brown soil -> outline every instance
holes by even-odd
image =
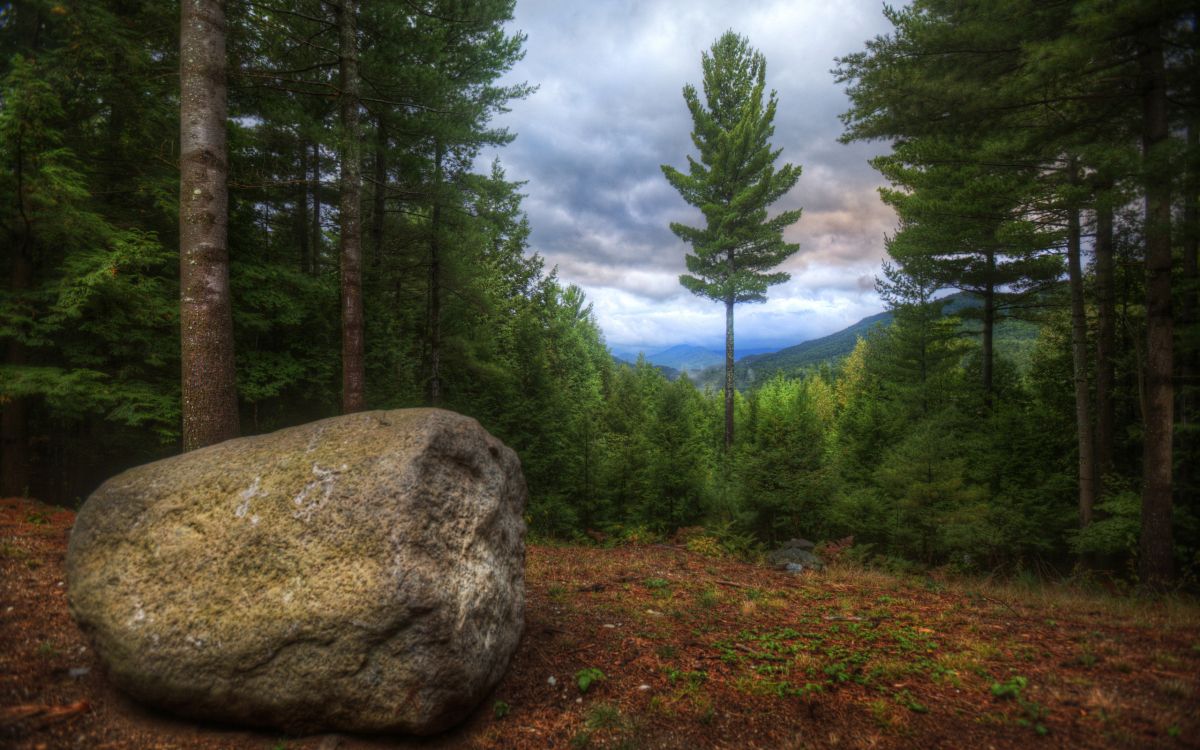
[[[132,704],[107,684],[103,670],[67,613],[62,565],[73,513],[25,500],[0,500],[0,748],[253,748],[257,750],[408,747],[467,748],[777,748],[824,747],[857,748],[1199,747],[1200,732],[1200,609],[1185,600],[1144,601],[1041,587],[1028,590],[896,577],[845,567],[797,576],[665,545],[611,548],[529,547],[527,631],[508,675],[493,695],[458,730],[430,739],[329,735],[294,737],[174,720]],[[576,675],[587,668],[603,673],[582,693]]]

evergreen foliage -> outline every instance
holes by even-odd
[[[865,50],[841,58],[837,74],[847,85],[853,107],[844,116],[846,140],[888,139],[893,150],[873,163],[893,185],[882,194],[897,209],[902,225],[887,247],[901,274],[930,279],[936,286],[971,290],[985,298],[979,370],[985,405],[992,409],[1004,389],[1000,362],[993,368],[992,327],[1004,305],[1030,306],[1019,295],[1032,290],[1039,305],[1067,303],[1071,311],[1069,380],[1073,383],[1075,479],[1078,521],[1084,538],[1095,517],[1098,490],[1110,479],[1116,440],[1114,338],[1117,303],[1113,281],[1114,206],[1139,199],[1143,210],[1120,220],[1143,236],[1133,256],[1146,277],[1140,301],[1126,288],[1123,302],[1145,310],[1133,338],[1141,352],[1137,375],[1141,409],[1139,435],[1142,522],[1139,556],[1143,584],[1164,587],[1180,558],[1173,540],[1174,502],[1182,498],[1194,515],[1194,493],[1179,493],[1179,456],[1173,445],[1176,400],[1173,272],[1176,254],[1194,278],[1195,244],[1172,248],[1172,189],[1185,175],[1185,139],[1177,135],[1195,123],[1195,9],[1185,2],[977,3],[918,0],[906,8],[885,10],[894,32],[869,41]],[[1094,223],[1094,298],[1088,300],[1082,259],[1088,211]],[[1090,354],[1088,304],[1097,308],[1096,353]],[[1195,191],[1184,199],[1182,213],[1195,231]],[[997,407],[1009,412],[1021,402],[1019,383],[1008,386],[1010,403]],[[1066,255],[1067,289],[1060,295],[1059,254]],[[1184,360],[1195,359],[1185,344]]]
[[[889,14],[897,30],[840,63],[853,100],[847,137],[889,139],[895,148],[875,163],[892,184],[884,196],[902,218],[878,287],[890,310],[843,336],[739,362],[739,390],[612,359],[586,297],[530,252],[521,189],[497,161],[478,170],[480,148],[512,140],[491,119],[532,88],[498,83],[520,56],[524,38],[507,30],[512,0],[363,4],[358,16],[365,408],[438,404],[472,415],[519,453],[530,490],[528,520],[533,534],[565,539],[656,538],[700,523],[745,553],[793,536],[830,540],[854,536],[853,555],[890,566],[948,566],[979,571],[1090,567],[1131,574],[1153,546],[1165,507],[1144,482],[1150,321],[1162,317],[1155,266],[1148,275],[1147,175],[1172,184],[1175,333],[1177,400],[1168,557],[1194,583],[1200,543],[1195,470],[1197,329],[1195,142],[1195,31],[1176,23],[1179,4],[919,1]],[[178,5],[125,0],[62,3],[22,0],[0,9],[0,273],[0,312],[3,491],[70,503],[122,468],[181,449],[177,143],[162,136],[179,128]],[[239,417],[242,433],[257,433],[340,413],[342,391],[338,256],[343,224],[336,193],[346,146],[338,115],[337,17],[324,0],[300,0],[283,8],[242,0],[229,3],[229,251]],[[765,61],[732,32],[703,56],[704,91],[685,88],[698,153],[685,172],[663,167],[670,182],[705,216],[705,227],[673,227],[692,247],[684,286],[726,304],[761,300],[795,247],[781,238],[799,212],[766,213],[800,174],[769,146],[776,98],[765,91]],[[1171,95],[1169,136],[1143,153],[1139,83],[1152,40],[1129,32],[1131,19],[1172,42],[1162,70]],[[1094,403],[1098,491],[1091,524],[1079,523],[1080,382]],[[1061,279],[1074,213],[1083,223],[1079,291]],[[722,441],[726,419],[736,425],[737,442]],[[1083,302],[1083,339],[1070,308]]]
[[[768,219],[767,210],[797,183],[801,168],[787,163],[777,170],[774,165],[782,149],[773,150],[770,143],[777,100],[773,90],[764,105],[766,62],[762,54],[751,48],[747,40],[730,31],[717,38],[710,51],[702,54],[704,102],[691,84],[684,87],[684,97],[693,121],[692,141],[699,153],[699,161],[688,155],[689,170],[686,174],[666,164],[661,167],[668,181],[688,203],[702,210],[706,223],[703,229],[673,222],[670,229],[695,250],[686,256],[688,274],[680,275],[680,283],[693,293],[725,304],[726,314],[726,450],[733,440],[732,406],[734,353],[733,310],[736,303],[765,301],[767,288],[790,278],[785,272],[769,272],[797,251],[799,245],[783,241],[783,230],[800,219],[800,209],[788,210]]]

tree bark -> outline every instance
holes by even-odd
[[[340,248],[342,331],[342,413],[361,411],[365,405],[364,335],[361,269],[362,253],[361,220],[361,149],[359,127],[359,89],[356,17],[358,0],[342,0],[339,9],[339,63],[341,95],[340,105],[342,125],[340,155]]]
[[[181,5],[181,116],[180,245],[182,397],[183,450],[190,450],[236,437],[239,431],[227,239],[228,208],[226,127],[227,103],[224,0],[184,0]]]
[[[1090,396],[1087,367],[1088,363],[1087,329],[1081,256],[1080,210],[1073,205],[1067,208],[1067,247],[1072,327],[1071,333],[1078,458],[1078,510],[1080,529],[1085,528],[1091,524],[1095,500],[1095,470],[1094,447],[1090,408]],[[1074,184],[1076,169],[1071,166],[1071,179]]]
[[[435,147],[434,179],[430,226],[429,301],[429,357],[430,377],[428,387],[428,401],[431,406],[439,406],[441,399],[440,364],[441,324],[440,259],[441,203],[441,188],[444,152],[440,140]]]
[[[731,296],[725,299],[726,315],[726,341],[725,364],[725,417],[724,448],[727,454],[732,449],[734,434],[734,300]]]
[[[1113,209],[1106,190],[1097,197],[1094,252],[1095,256],[1096,300],[1098,312],[1096,350],[1096,444],[1097,497],[1103,495],[1104,477],[1113,471],[1115,448],[1115,408],[1113,398],[1115,378],[1114,363],[1116,318],[1114,280]]]
[[[1171,217],[1171,183],[1160,163],[1159,145],[1167,140],[1169,127],[1163,46],[1157,22],[1140,33],[1138,54],[1143,110],[1142,133],[1145,203],[1147,351],[1146,356],[1142,502],[1139,571],[1142,586],[1158,590],[1169,583],[1173,575],[1172,489],[1172,463],[1174,407],[1173,352]]]

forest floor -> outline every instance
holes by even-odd
[[[1146,600],[1083,593],[1046,584],[1024,588],[979,582],[897,577],[846,566],[797,575],[663,545],[598,548],[530,546],[527,553],[528,625],[510,671],[494,693],[461,727],[425,740],[335,735],[292,737],[171,719],[139,707],[115,691],[67,612],[63,564],[73,513],[30,501],[0,499],[0,748],[240,748],[260,750],[423,748],[1023,748],[1200,747],[1200,605],[1185,599]],[[586,692],[580,690],[578,674],[596,669]]]

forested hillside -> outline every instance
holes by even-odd
[[[795,536],[852,542],[851,557],[895,568],[945,566],[980,572],[1097,570],[1160,587],[1195,584],[1200,552],[1196,371],[1200,363],[1197,190],[1200,157],[1194,8],[1185,3],[962,4],[928,0],[888,12],[894,30],[838,61],[837,75],[850,94],[845,139],[881,141],[892,150],[875,161],[900,222],[878,287],[890,310],[835,335],[737,363],[730,445],[721,383],[613,360],[586,295],[531,251],[522,193],[499,159],[481,170],[479,155],[516,137],[493,121],[538,85],[499,83],[522,57],[526,38],[510,26],[514,0],[406,3],[302,0],[277,7],[251,0],[223,3],[224,69],[203,79],[227,87],[226,155],[198,160],[225,171],[227,247],[187,246],[187,207],[208,188],[181,189],[181,90],[180,7],[173,2],[22,0],[0,8],[0,224],[4,239],[0,309],[3,492],[72,505],[120,469],[188,449],[189,388],[214,382],[213,361],[188,357],[217,330],[181,318],[197,300],[226,290],[236,413],[223,428],[249,435],[353,410],[435,405],[469,414],[518,452],[529,486],[528,527],[538,539],[652,539],[701,524],[728,550],[743,553]],[[191,263],[220,265],[227,256],[227,276],[189,277]]]
[[[840,331],[769,353],[748,355],[737,360],[735,372],[736,384],[739,389],[751,388],[778,375],[797,376],[824,366],[827,371],[835,370],[853,351],[859,339],[869,337],[876,328],[885,328],[893,323],[894,315],[890,310],[864,318]],[[995,348],[1023,371],[1028,368],[1039,332],[1040,315],[1027,313],[1025,318],[1010,318],[999,321],[994,327]],[[954,316],[959,322],[959,335],[965,339],[980,338],[979,311],[982,306],[980,299],[962,293],[958,293],[940,299],[942,315]],[[719,387],[722,373],[715,367],[706,369],[692,376],[698,387]]]
[[[701,347],[684,345],[676,345],[665,350],[645,355],[647,360],[656,365],[669,367],[676,370],[693,372],[703,370],[724,360],[721,354]]]

